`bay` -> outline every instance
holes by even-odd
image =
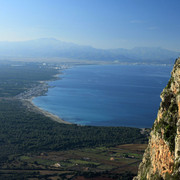
[[[60,77],[61,79],[54,81],[48,83],[55,88],[50,88],[45,96],[40,96],[34,99],[33,103],[39,107],[52,113],[57,115],[65,121],[82,125],[105,126],[122,126],[137,127],[141,128],[146,127],[152,127],[154,121],[157,115],[158,108],[160,103],[160,93],[166,85],[170,77],[170,73],[172,69],[172,66],[153,65],[85,65],[81,66],[75,66],[69,69],[64,70]]]

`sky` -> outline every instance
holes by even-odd
[[[0,0],[0,41],[21,41],[42,38],[56,38],[63,41],[76,43],[82,45],[89,45],[98,48],[106,49],[115,48],[125,48],[130,49],[136,47],[160,47],[176,51],[180,51],[180,0]]]

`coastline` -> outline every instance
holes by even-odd
[[[42,109],[34,104],[32,101],[35,98],[39,96],[45,95],[45,93],[49,90],[47,89],[51,87],[46,83],[49,81],[40,81],[38,85],[34,86],[26,91],[14,97],[14,99],[17,99],[21,101],[23,105],[24,106],[30,111],[40,114],[41,114],[49,118],[54,121],[59,122],[57,123],[69,124],[73,124],[69,122],[63,120],[58,116],[43,109]],[[53,76],[56,78],[60,75],[58,74],[57,74]]]
[[[56,115],[49,112],[45,110],[40,108],[37,106],[32,102],[33,98],[36,98],[34,97],[30,98],[32,99],[22,99],[21,101],[24,106],[26,106],[26,108],[30,111],[40,114],[43,114],[45,116],[50,118],[50,119],[59,123],[68,124],[72,124],[72,123],[62,120],[61,118]]]

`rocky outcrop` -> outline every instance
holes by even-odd
[[[170,179],[180,179],[180,57],[176,61],[171,74],[171,77],[167,85],[161,94],[162,101],[160,105],[158,113],[151,132],[148,146],[145,152],[141,163],[139,167],[138,176],[133,179],[136,180],[147,180]]]

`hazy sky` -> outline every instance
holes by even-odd
[[[180,51],[180,0],[0,0],[0,41],[15,41],[33,39],[45,37],[53,37],[65,41],[72,42],[83,45],[90,45],[97,48],[132,48],[138,46],[146,46],[161,47]]]

